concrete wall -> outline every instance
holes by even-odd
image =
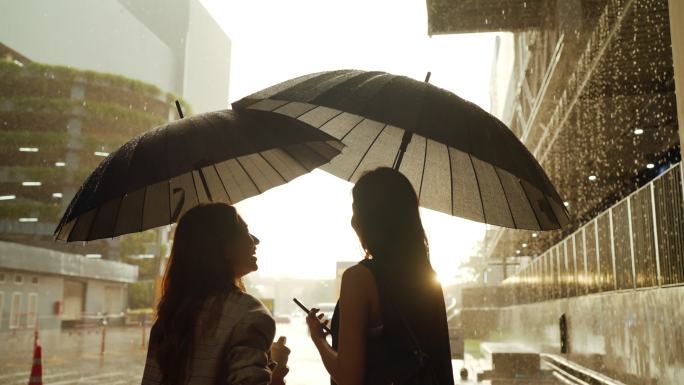
[[[199,113],[228,108],[231,47],[231,42],[225,33],[203,6],[197,1],[190,1],[190,16],[188,33],[186,39],[183,85],[182,96],[192,104],[195,113]]]
[[[107,289],[115,289],[118,293],[117,297],[120,305],[110,310],[109,313],[117,314],[126,311],[127,302],[126,289],[126,285],[118,283],[103,281],[89,280],[86,285],[86,294],[84,311],[88,314],[107,313],[107,304],[106,293]]]
[[[20,293],[21,297],[19,326],[16,331],[27,330],[28,299],[30,294],[37,293],[37,317],[40,330],[56,329],[61,327],[62,318],[54,313],[54,306],[57,301],[63,301],[65,277],[38,274],[29,272],[1,269],[0,275],[4,275],[4,281],[0,280],[0,297],[4,296],[4,303],[0,312],[0,332],[7,332],[15,329],[10,329],[11,300],[14,293]],[[93,316],[107,311],[107,289],[115,294],[114,307],[110,305],[109,313],[115,315],[126,311],[127,305],[127,285],[124,283],[89,279],[91,280],[86,280],[84,304],[83,310],[86,316]],[[22,276],[22,283],[15,283],[15,276]],[[33,279],[37,279],[37,283],[33,283]]]
[[[4,2],[0,11],[0,42],[26,56],[31,60],[48,64],[62,65],[101,72],[114,73],[153,84],[168,92],[181,88],[175,77],[176,63],[172,50],[121,4],[114,1],[97,1],[67,0],[57,1],[23,0],[14,2]]]
[[[78,254],[73,254],[15,243],[0,241],[0,268],[24,271],[40,274],[40,273],[61,276],[69,276],[130,283],[138,281],[138,266],[108,260],[90,259]]]
[[[63,289],[63,278],[39,275],[16,271],[4,270],[0,270],[0,274],[4,274],[4,282],[0,282],[0,296],[4,295],[4,305],[2,306],[0,324],[0,331],[5,331],[10,330],[9,325],[10,321],[11,303],[12,297],[14,293],[20,293],[21,297],[21,301],[19,311],[21,315],[18,329],[26,329],[27,322],[28,302],[29,294],[33,293],[37,294],[37,303],[38,323],[41,329],[47,329],[58,328],[60,325],[60,319],[55,315],[53,310],[54,302],[62,299]],[[15,276],[19,276],[23,279],[21,284],[15,283]],[[37,283],[31,282],[37,278]]]
[[[628,383],[639,384],[681,384],[684,377],[684,287],[671,287],[591,295],[525,305],[513,306],[499,309],[494,331],[500,338],[525,342],[537,345],[543,350],[559,353],[560,345],[559,317],[565,312],[568,321],[569,331],[570,358]]]
[[[668,0],[670,24],[671,40],[673,59],[676,98],[677,100],[677,114],[679,118],[678,122],[679,124],[680,144],[684,142],[684,1],[678,0]]]

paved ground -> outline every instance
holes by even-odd
[[[142,329],[138,327],[118,328],[107,328],[105,343],[105,355],[100,355],[102,336],[100,329],[93,329],[60,333],[41,331],[41,343],[43,347],[43,379],[45,385],[89,384],[98,385],[123,385],[140,383],[147,348],[142,348]],[[295,318],[291,324],[277,324],[277,335],[286,335],[292,352],[289,361],[291,371],[287,379],[289,385],[327,384],[328,377],[313,345],[309,339],[303,319]],[[32,359],[33,333],[29,331],[0,334],[0,384],[15,385],[28,383]]]
[[[45,385],[91,384],[96,385],[131,385],[140,383],[146,352],[142,344],[143,333],[141,327],[111,327],[106,331],[105,354],[101,356],[100,352],[102,337],[101,330],[95,329],[67,332],[41,332],[41,341],[43,348],[43,379]],[[292,351],[289,361],[290,371],[286,381],[290,385],[327,385],[329,380],[316,350],[310,341],[303,318],[293,318],[290,324],[277,323],[277,336],[284,335],[288,337],[288,345]],[[13,333],[0,333],[0,384],[13,385],[27,384],[32,360],[33,333],[28,331]],[[476,382],[476,374],[490,368],[488,363],[467,354],[465,360],[453,360],[456,384],[477,384],[489,385],[490,381]],[[469,370],[469,379],[460,382],[458,373],[464,365]]]

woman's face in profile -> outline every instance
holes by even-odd
[[[233,250],[234,254],[233,255],[234,271],[238,278],[243,276],[258,269],[257,263],[257,259],[255,254],[256,250],[256,246],[259,242],[258,239],[249,233],[246,223],[238,216],[238,231],[234,239]]]

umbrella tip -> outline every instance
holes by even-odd
[[[180,118],[184,118],[183,112],[180,104],[178,100],[175,100],[175,104]]]

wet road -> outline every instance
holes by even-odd
[[[99,329],[94,329],[57,333],[41,332],[41,340],[43,347],[43,380],[45,385],[89,384],[98,385],[117,385],[140,384],[147,349],[142,347],[142,329],[138,327],[110,328],[106,331],[105,354],[100,356],[102,336]],[[288,337],[288,345],[292,351],[289,361],[290,371],[287,378],[288,385],[328,384],[328,377],[315,349],[308,336],[303,318],[294,318],[291,324],[277,323],[277,336],[284,335]],[[28,383],[32,360],[32,331],[4,333],[0,336],[0,384],[15,385]]]
[[[136,385],[140,383],[147,349],[142,346],[142,329],[138,327],[127,328],[109,328],[106,334],[105,355],[100,355],[102,336],[100,330],[96,329],[56,333],[42,332],[41,337],[43,348],[43,384],[49,385],[91,384],[96,385]],[[288,344],[292,351],[289,360],[290,372],[286,378],[288,385],[325,385],[329,383],[329,378],[312,343],[309,338],[303,317],[296,317],[289,324],[277,323],[276,338],[282,335],[287,336]],[[0,385],[18,385],[28,383],[32,359],[32,331],[0,334]],[[469,370],[468,381],[459,381],[458,371],[465,365],[461,360],[453,360],[456,384],[476,383],[488,385],[489,381],[475,382],[477,373],[491,368],[486,361],[466,355],[465,367]]]

